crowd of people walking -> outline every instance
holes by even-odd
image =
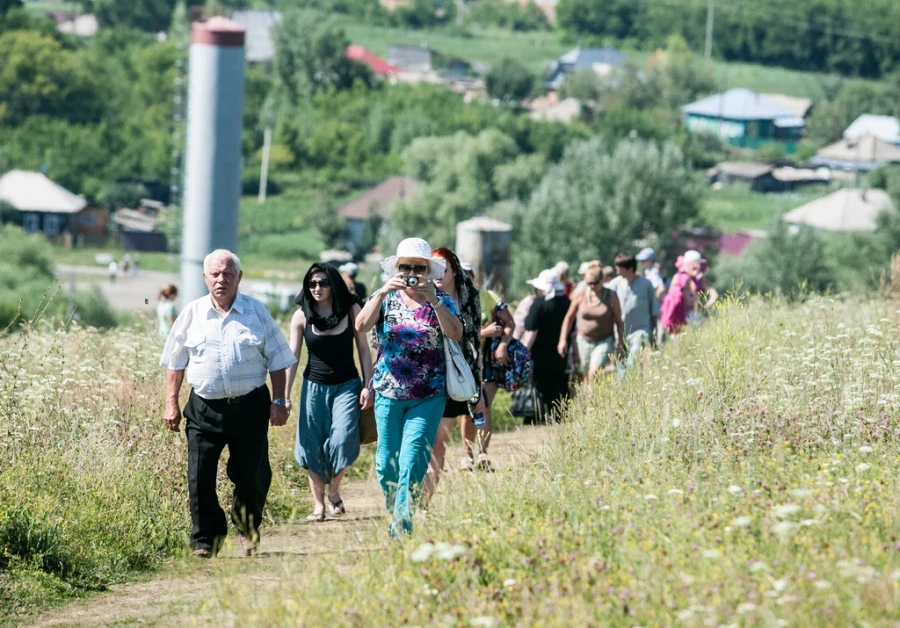
[[[531,291],[513,311],[497,292],[478,288],[471,267],[448,248],[432,249],[424,239],[409,238],[381,263],[385,283],[368,297],[354,265],[313,264],[305,274],[286,342],[263,304],[237,291],[242,275],[239,257],[226,250],[213,251],[203,264],[209,294],[188,304],[175,319],[175,286],[168,286],[160,293],[159,332],[167,338],[160,364],[168,369],[165,424],[178,431],[182,415],[177,396],[186,375],[193,392],[184,411],[189,452],[188,483],[193,526],[192,545],[198,557],[215,555],[225,535],[224,515],[215,494],[215,468],[223,448],[229,447],[228,475],[235,487],[231,516],[247,554],[256,552],[262,510],[271,477],[266,433],[269,425],[283,426],[293,412],[292,395],[305,344],[307,356],[300,386],[295,443],[295,461],[306,471],[314,507],[307,521],[320,522],[346,513],[339,485],[360,452],[360,423],[371,412],[378,429],[375,468],[390,518],[390,535],[396,538],[412,531],[414,508],[432,497],[440,481],[453,431],[459,426],[465,454],[460,463],[461,470],[491,470],[489,448],[493,403],[500,388],[513,393],[513,413],[528,423],[558,421],[575,382],[638,367],[650,348],[681,332],[716,302],[718,294],[704,283],[705,260],[693,249],[677,259],[675,274],[667,280],[651,249],[617,255],[611,268],[595,260],[581,263],[577,285],[568,278],[569,266],[563,261],[528,281]],[[264,385],[267,371],[271,378],[272,392]]]

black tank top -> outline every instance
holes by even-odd
[[[313,333],[312,324],[306,324],[304,332],[304,337],[308,350],[308,360],[303,377],[315,383],[326,385],[338,385],[358,377],[353,355],[354,331],[348,321],[347,328],[341,333],[334,335],[321,335]]]

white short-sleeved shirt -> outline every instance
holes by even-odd
[[[187,381],[197,395],[205,399],[220,399],[242,396],[265,384],[267,373],[289,367],[297,361],[283,335],[265,306],[254,298],[238,293],[230,311],[225,315],[218,314],[209,295],[197,299],[188,304],[178,316],[168,337],[159,365],[172,370],[186,370]]]

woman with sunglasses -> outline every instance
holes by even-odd
[[[605,287],[602,280],[602,269],[599,263],[591,263],[584,276],[586,285],[574,295],[561,328],[557,350],[560,356],[565,357],[568,351],[568,338],[574,323],[577,331],[576,339],[581,372],[589,380],[609,363],[611,355],[617,354],[620,359],[625,356],[624,335],[624,326],[619,301],[615,292]],[[616,337],[619,341],[617,350]]]
[[[443,277],[446,263],[442,258],[431,258],[431,247],[424,239],[410,238],[399,243],[396,254],[382,261],[382,269],[390,278],[366,303],[356,321],[357,330],[365,333],[375,327],[379,350],[374,372],[375,415],[378,432],[378,444],[375,463],[377,475],[386,499],[386,505],[392,516],[390,532],[393,539],[412,531],[412,503],[418,500],[429,465],[432,449],[447,399],[444,337],[458,341],[464,333],[455,301],[443,291],[437,292],[432,281]]]
[[[371,406],[370,390],[362,385],[354,360],[353,347],[354,341],[366,383],[372,378],[372,360],[365,334],[356,330],[353,324],[361,309],[337,269],[328,264],[313,264],[305,276],[302,291],[296,302],[300,307],[292,318],[290,326],[290,346],[298,361],[305,340],[309,358],[303,375],[295,449],[295,459],[307,471],[315,509],[306,519],[315,522],[325,521],[325,484],[329,486],[328,499],[332,516],[340,516],[346,513],[340,493],[340,485],[346,471],[357,459],[360,451],[359,423],[360,411]],[[287,408],[291,410],[291,391],[298,369],[296,363],[288,370],[287,389]]]

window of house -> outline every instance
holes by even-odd
[[[83,213],[79,218],[80,224],[84,226],[94,226],[97,222],[97,218],[95,214],[87,213]]]
[[[44,218],[44,233],[49,236],[56,236],[61,232],[65,223],[65,217],[57,214],[46,214]]]
[[[40,223],[40,215],[36,213],[27,213],[23,215],[23,229],[27,232],[31,233],[40,231],[41,226]]]

